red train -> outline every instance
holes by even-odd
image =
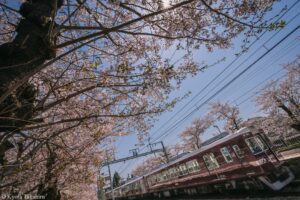
[[[272,190],[280,190],[293,180],[294,176],[290,169],[282,162],[278,158],[276,154],[271,149],[262,131],[253,128],[245,127],[233,134],[223,134],[219,136],[217,140],[213,139],[205,143],[203,147],[178,159],[172,161],[145,175],[114,189],[114,195],[116,199],[123,199],[150,198],[156,199],[164,197],[193,195],[201,193],[208,193],[230,191],[257,190],[262,190],[268,188]],[[111,199],[112,191],[106,193],[107,199]]]

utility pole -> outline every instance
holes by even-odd
[[[104,166],[113,164],[117,163],[122,162],[133,159],[144,156],[155,153],[159,152],[163,152],[165,150],[161,149],[155,149],[148,152],[138,153],[136,149],[131,150],[129,151],[132,152],[132,156],[125,157],[123,158],[117,159],[110,161],[107,160],[106,162],[101,165]]]
[[[159,142],[161,143],[164,154],[166,159],[167,163],[169,163],[169,158],[164,145],[163,142],[164,141]]]
[[[129,152],[132,152],[133,156],[138,156],[138,148],[133,149],[129,150]]]
[[[110,167],[108,156],[108,152],[106,149],[106,157],[108,169],[110,181],[110,183],[112,194],[111,192],[112,196],[112,200],[115,200],[114,195],[113,180],[112,179]]]
[[[163,141],[159,141],[161,142],[151,143],[149,143],[150,150],[152,151],[152,147],[158,145],[156,144],[161,144],[162,150],[166,159],[167,163],[169,163],[169,158],[164,145]]]
[[[217,125],[213,125],[213,127],[217,129],[220,135],[222,133],[220,129]]]
[[[131,149],[130,151],[132,154],[132,156],[130,156],[118,159],[114,159],[110,161],[109,158],[108,152],[106,149],[106,162],[101,165],[100,168],[107,165],[108,169],[109,176],[110,182],[110,186],[112,193],[112,200],[115,200],[114,193],[113,182],[111,172],[110,165],[121,162],[125,162],[125,161],[148,155],[151,154],[153,154],[159,152],[163,152],[165,157],[166,157],[167,162],[169,162],[168,154],[167,153],[164,145],[162,141],[154,143],[149,143],[150,149],[150,151],[146,152],[139,153],[138,150],[139,149]],[[158,149],[154,149],[151,147],[158,145],[156,144],[161,144],[161,147],[163,147]],[[99,172],[100,174],[100,169]]]
[[[152,146],[150,142],[150,136],[148,139],[148,145],[150,149],[151,152],[152,150]]]

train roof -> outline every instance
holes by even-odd
[[[244,133],[251,132],[254,130],[258,130],[257,129],[250,127],[244,127],[232,134],[230,134],[226,132],[224,132],[210,139],[205,141],[202,145],[203,145],[201,148],[190,153],[186,154],[175,160],[173,160],[166,164],[161,165],[157,168],[146,174],[142,176],[130,181],[123,185],[115,189],[122,187],[123,187],[132,183],[136,182],[136,181],[155,173],[166,168],[175,164],[176,163],[184,160],[194,156],[206,150],[218,145],[222,143],[230,140],[234,138],[244,134]]]

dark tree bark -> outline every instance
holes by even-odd
[[[236,131],[240,129],[240,128],[235,118],[231,119],[233,120],[234,128],[233,126],[233,131]]]
[[[298,119],[290,109],[277,97],[275,95],[274,98],[278,105],[276,105],[280,108],[292,119],[293,123],[289,125],[291,126],[290,127],[298,131],[300,131],[300,123]]]
[[[13,145],[13,144],[7,140],[5,140],[5,141],[1,143],[0,148],[0,166],[3,166],[5,163],[5,158],[4,160],[5,154],[5,152],[10,149],[15,147]]]
[[[48,144],[47,146],[49,150],[49,156],[47,160],[46,169],[47,167],[47,173],[46,171],[44,182],[39,186],[37,194],[40,196],[44,196],[45,198],[45,200],[60,200],[61,198],[60,192],[58,188],[57,187],[57,180],[54,174],[53,173],[53,169],[57,159],[57,156],[55,152],[53,152],[49,146]]]
[[[23,18],[20,21],[16,30],[17,34],[13,41],[0,46],[0,87],[7,87],[9,83],[10,83],[17,78],[22,78],[26,73],[30,72],[47,60],[55,57],[55,49],[51,48],[55,45],[56,36],[52,32],[54,21],[53,17],[55,16],[56,10],[62,6],[63,0],[28,0],[22,4],[19,11]],[[58,5],[54,5],[56,1]]]
[[[55,26],[54,19],[56,12],[63,4],[63,0],[28,0],[22,4],[19,11],[23,18],[20,21],[16,30],[17,34],[13,41],[0,45],[0,93],[2,94],[8,90],[9,86],[13,85],[14,82],[25,77],[48,59],[54,58],[56,56],[54,47],[56,42],[57,36],[53,34],[53,27]],[[16,131],[29,123],[33,115],[33,105],[36,95],[36,91],[33,85],[26,83],[20,87],[15,91],[11,91],[11,93],[0,105],[0,132],[12,131]]]
[[[30,123],[30,119],[31,119],[34,113],[34,104],[36,93],[36,91],[33,85],[26,83],[10,95],[4,102],[0,104],[0,132],[15,131],[15,132],[27,124]]]
[[[63,0],[28,0],[22,4],[19,11],[23,18],[20,21],[16,29],[17,34],[13,41],[0,45],[0,95],[6,92],[10,92],[10,95],[0,103],[0,132],[17,131],[29,123],[34,114],[34,104],[36,96],[36,90],[33,85],[27,82],[14,91],[9,91],[10,87],[17,81],[24,78],[47,60],[53,58],[56,56],[54,47],[56,42],[57,37],[54,33],[53,29],[55,26],[54,20],[57,10],[63,5]],[[48,200],[60,200],[60,195],[58,190],[55,184],[41,187],[40,194],[45,195]],[[0,142],[0,165],[3,165],[5,161],[4,158],[6,151],[14,146],[7,140],[4,142]]]

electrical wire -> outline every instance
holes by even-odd
[[[177,123],[176,126],[175,126],[171,128],[174,129],[176,127],[186,119],[197,111],[202,107],[209,102],[216,96],[224,90],[229,86],[241,76],[250,69],[263,58],[267,55],[274,49],[284,41],[295,32],[300,28],[299,24],[298,26],[291,31],[286,35],[279,41],[268,50],[264,53],[257,59],[249,65],[237,75],[233,78],[216,92],[206,100],[200,105],[198,106],[191,112]],[[169,135],[171,132],[169,131],[154,140],[155,141],[159,140],[157,139],[162,139]]]

